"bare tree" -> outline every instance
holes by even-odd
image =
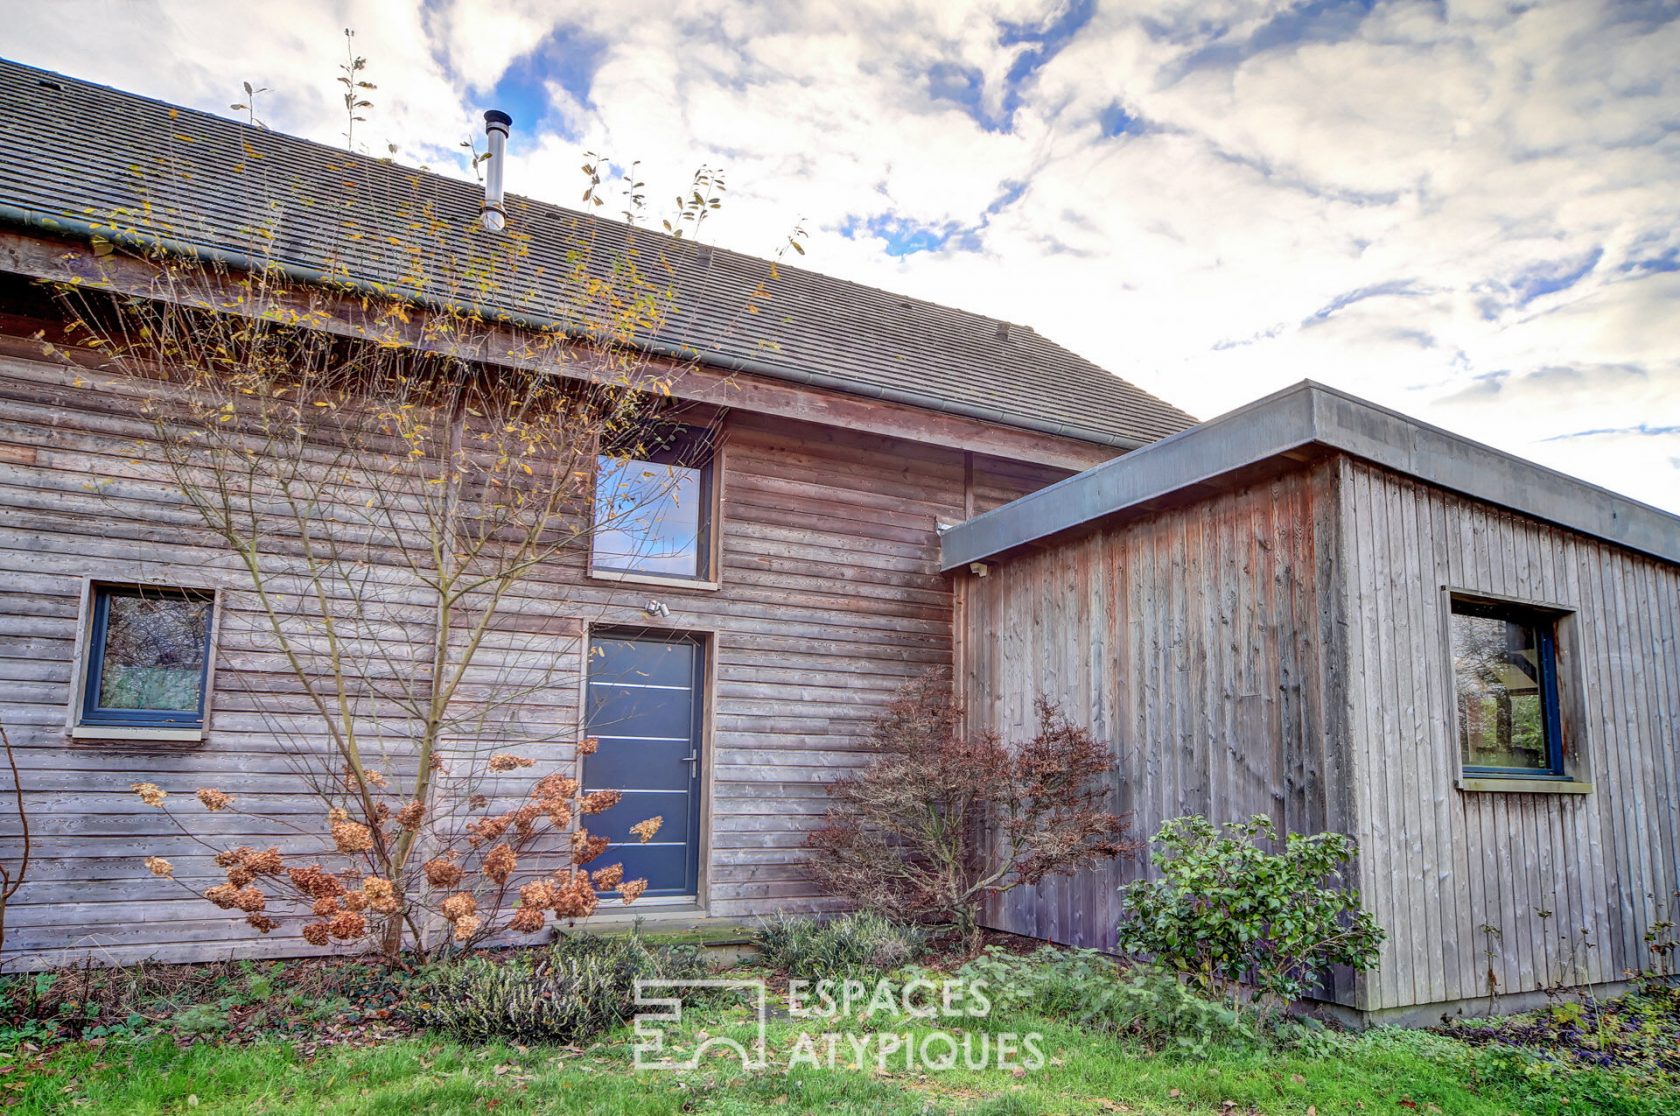
[[[631,498],[596,499],[599,474],[657,457],[687,419],[671,400],[671,385],[689,366],[649,356],[643,340],[660,329],[675,303],[670,287],[644,278],[634,257],[581,261],[549,316],[567,327],[512,329],[483,317],[461,293],[486,273],[517,290],[527,267],[522,241],[512,237],[433,282],[410,275],[403,298],[296,281],[272,263],[238,269],[152,245],[113,254],[148,275],[143,290],[99,282],[60,285],[71,339],[134,398],[153,433],[136,451],[136,468],[174,489],[242,573],[245,585],[224,609],[224,640],[242,622],[278,660],[285,687],[264,679],[257,709],[283,743],[301,786],[321,804],[320,821],[296,826],[302,850],[212,848],[228,878],[204,894],[266,934],[292,917],[312,943],[372,941],[391,959],[448,938],[468,946],[504,929],[539,930],[548,911],[565,920],[589,914],[603,892],[631,902],[645,885],[615,867],[589,869],[607,845],[581,820],[617,805],[616,791],[583,794],[574,764],[591,749],[553,709],[556,677],[582,633],[583,603],[567,599],[594,530],[646,538],[644,519],[666,493],[642,475]],[[208,786],[196,792],[205,812],[244,809],[239,797]],[[147,783],[134,788],[149,803],[169,811],[166,789]],[[632,828],[646,842],[660,826],[652,817]],[[147,867],[168,878],[174,866],[154,856]],[[199,823],[170,813],[190,836]]]
[[[25,881],[32,856],[32,838],[21,779],[12,742],[3,725],[0,725],[0,743],[3,747],[12,782],[12,797],[19,824],[20,842],[16,862],[0,861],[0,957],[4,956],[7,922],[6,917],[9,904]]]

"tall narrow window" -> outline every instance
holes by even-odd
[[[591,571],[698,580],[710,578],[712,467],[709,442],[695,432],[681,431],[657,449],[643,448],[633,455],[600,455],[597,465]]]
[[[84,687],[79,718],[81,725],[190,728],[203,726],[214,607],[211,593],[184,589],[96,586],[93,590]]]
[[[1451,608],[1451,638],[1462,762],[1466,773],[1486,776],[1559,777],[1564,776],[1556,669],[1556,620],[1550,615],[1517,606],[1454,599]]]

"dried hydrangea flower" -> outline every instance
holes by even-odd
[[[485,854],[482,864],[484,874],[497,884],[505,884],[517,868],[518,860],[512,848],[504,842],[496,845]]]
[[[331,833],[335,844],[340,852],[349,853],[365,852],[373,847],[372,833],[368,826],[359,823],[347,821],[336,821],[331,824]]]
[[[297,868],[291,868],[288,873],[292,885],[304,894],[313,898],[332,897],[342,895],[346,889],[338,877],[328,872],[318,864]]]
[[[302,937],[310,944],[316,946],[325,946],[329,944],[330,936],[330,928],[328,922],[312,922],[304,926],[301,931]]]
[[[538,780],[533,787],[532,794],[540,803],[550,799],[569,800],[576,796],[580,785],[577,779],[558,773],[552,773]]]
[[[164,800],[168,794],[155,784],[150,782],[138,782],[131,785],[131,789],[137,794],[146,805],[154,807],[162,807]]]
[[[265,915],[253,913],[247,916],[246,922],[261,933],[266,934],[277,928],[279,924],[276,920]]]
[[[627,905],[632,903],[644,893],[648,885],[645,878],[623,882],[619,888],[622,901]]]
[[[571,852],[573,863],[577,865],[587,864],[602,855],[610,845],[610,840],[604,836],[591,835],[587,830],[580,828],[571,835]]]
[[[461,892],[448,897],[442,902],[440,909],[442,916],[451,923],[457,922],[476,913],[476,901],[471,894]]]
[[[224,909],[231,909],[235,904],[235,899],[239,889],[234,885],[226,883],[213,886],[204,892],[204,897],[218,907]]]
[[[586,872],[576,870],[567,877],[557,878],[553,908],[557,916],[564,919],[577,919],[584,918],[593,913],[598,903],[598,896]]]
[[[144,863],[146,867],[152,874],[161,878],[173,878],[174,869],[171,863],[165,858],[153,856],[145,859]]]
[[[623,864],[616,864],[596,871],[591,875],[595,888],[601,891],[611,891],[618,888],[623,879]]]
[[[547,882],[538,881],[524,885],[520,890],[520,901],[523,908],[543,910],[552,907],[555,900],[555,894],[553,889]]]
[[[405,830],[417,830],[422,823],[425,813],[425,806],[423,802],[417,800],[410,803],[399,810],[395,816],[398,825]]]
[[[586,756],[595,754],[598,750],[599,746],[599,740],[593,737],[589,737],[582,740],[578,743],[577,749],[580,754]]]
[[[467,915],[456,921],[454,928],[454,939],[458,942],[466,942],[476,934],[482,925],[482,921],[477,915]]]
[[[214,855],[214,862],[217,866],[225,869],[241,864],[252,854],[253,850],[246,846],[240,846],[234,849],[224,850]]]
[[[469,845],[476,848],[483,844],[498,841],[513,822],[511,815],[503,815],[498,817],[483,819],[470,823],[466,827]]]
[[[401,905],[395,886],[391,881],[377,876],[368,876],[364,881],[362,891],[368,901],[369,906],[377,913],[385,915],[394,915],[400,911]]]
[[[532,933],[540,931],[545,926],[545,917],[543,909],[523,905],[514,912],[508,924],[508,929],[522,933]]]
[[[463,874],[461,867],[451,859],[440,857],[429,860],[423,864],[422,871],[431,886],[439,888],[453,887],[461,881]]]
[[[536,760],[526,757],[517,756],[511,753],[497,753],[490,757],[487,765],[490,771],[500,773],[533,766]]]
[[[219,790],[212,788],[201,788],[196,791],[196,796],[203,806],[210,812],[217,812],[229,808],[233,801],[230,796]]]
[[[262,892],[253,887],[241,887],[225,883],[208,888],[204,893],[204,897],[221,909],[236,909],[249,913],[262,911],[266,905],[266,900]]]
[[[655,816],[631,826],[629,831],[638,837],[641,843],[647,843],[657,834],[663,823],[663,816]]]
[[[584,814],[597,814],[611,808],[619,803],[622,799],[622,793],[616,790],[600,790],[584,795],[579,801],[579,807]]]
[[[344,912],[334,917],[327,925],[332,937],[345,941],[361,938],[367,931],[367,922],[361,914],[352,912]]]
[[[528,839],[534,835],[536,827],[536,822],[543,812],[540,806],[534,803],[528,803],[512,811],[508,816],[514,829],[522,839]]]

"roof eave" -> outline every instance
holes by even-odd
[[[1127,511],[1314,446],[1356,457],[1444,489],[1680,565],[1680,517],[1312,381],[1303,382],[990,511],[943,533],[941,567],[948,572]]]
[[[693,361],[728,372],[741,372],[904,405],[968,419],[1129,451],[1148,445],[1148,441],[1081,426],[1036,418],[929,394],[858,382],[807,370],[778,367],[731,354],[713,353],[647,338],[637,344],[650,354],[681,362]],[[89,240],[97,237],[145,250],[155,249],[207,260],[237,269],[274,268],[296,281],[337,287],[384,298],[407,297],[422,305],[436,303],[419,292],[403,292],[368,281],[283,262],[259,261],[239,250],[143,234],[69,215],[44,213],[0,201],[0,222],[51,235]],[[531,329],[555,329],[563,323],[475,303],[463,303],[454,307],[492,320]]]

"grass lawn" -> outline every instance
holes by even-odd
[[[290,1041],[185,1045],[157,1032],[66,1044],[38,1057],[7,1054],[0,1096],[16,1112],[203,1113],[453,1113],[457,1112],[626,1114],[828,1112],[891,1116],[916,1113],[1295,1113],[1680,1113],[1680,1098],[1667,1087],[1598,1070],[1568,1069],[1507,1048],[1473,1046],[1425,1032],[1391,1030],[1328,1039],[1316,1055],[1221,1051],[1199,1056],[1149,1053],[1127,1042],[1056,1021],[1021,1016],[985,1022],[990,1030],[1041,1031],[1046,1064],[1031,1073],[1006,1070],[923,1072],[873,1066],[743,1071],[736,1059],[720,1056],[689,1072],[638,1072],[631,1066],[631,1032],[623,1027],[589,1048],[467,1046],[424,1034],[370,1046],[329,1046],[307,1057]],[[691,1012],[685,1036],[728,1035],[750,1041],[753,1029],[747,1008],[720,1005]],[[785,1065],[800,1033],[834,1025],[784,1019],[772,1022],[768,1036],[772,1067]],[[928,1033],[899,1021],[893,1030]]]

